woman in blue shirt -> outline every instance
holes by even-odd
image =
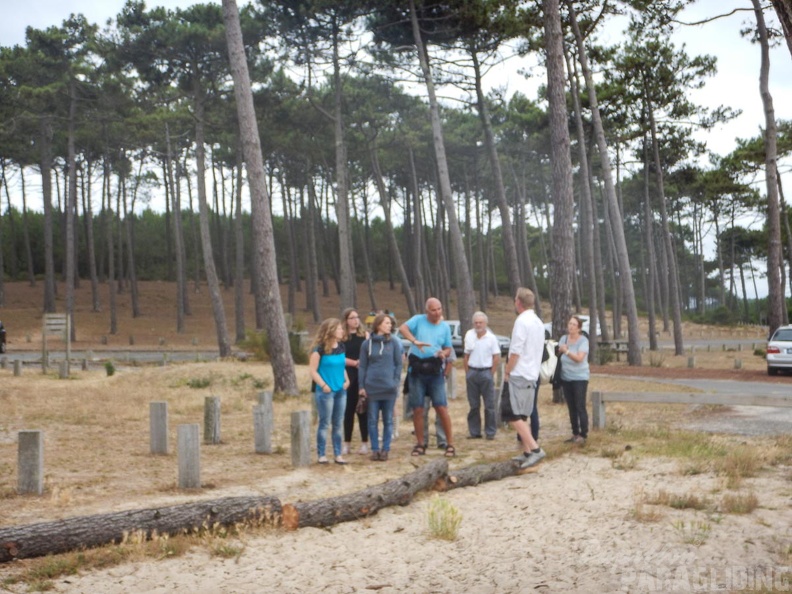
[[[317,454],[319,464],[328,464],[328,459],[325,452],[328,428],[332,422],[332,443],[336,464],[348,464],[342,455],[342,432],[344,415],[346,404],[346,390],[350,384],[346,369],[345,349],[343,341],[344,329],[340,319],[330,318],[322,322],[317,332],[309,357],[309,368],[311,377],[315,385],[314,393],[319,419],[317,434]]]
[[[564,396],[568,406],[571,425],[573,436],[565,442],[570,443],[584,443],[587,437],[588,429],[588,416],[586,406],[586,395],[590,374],[588,361],[589,345],[588,339],[582,332],[582,320],[576,316],[572,316],[567,324],[568,333],[559,340],[558,350],[561,358],[561,379]]]

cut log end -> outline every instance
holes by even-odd
[[[299,528],[299,512],[293,504],[284,504],[282,508],[282,526],[285,530],[294,531]]]

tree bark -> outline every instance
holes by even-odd
[[[558,0],[543,0],[546,56],[548,109],[550,126],[552,174],[552,196],[554,211],[552,234],[553,240],[550,292],[553,314],[553,331],[556,336],[562,335],[571,312],[574,265],[573,210],[573,191],[572,168],[566,103],[560,7]]]
[[[767,260],[768,302],[768,322],[770,336],[782,324],[784,303],[784,288],[781,283],[780,268],[782,264],[781,247],[780,212],[776,165],[777,153],[777,129],[772,96],[769,89],[769,72],[770,66],[768,37],[760,0],[752,0],[756,17],[761,50],[760,90],[765,116],[764,144],[765,152],[765,173],[767,200],[768,253]]]
[[[414,38],[421,67],[429,98],[430,114],[433,133],[433,142],[437,163],[440,194],[448,218],[453,265],[456,278],[459,315],[462,334],[470,327],[472,316],[476,308],[476,300],[460,227],[457,219],[446,156],[442,126],[437,99],[427,54],[423,42],[417,17],[414,0],[410,0],[409,4]]]
[[[770,0],[775,10],[782,27],[787,46],[790,52],[790,56],[792,56],[792,0]]]
[[[270,355],[273,371],[275,390],[292,395],[299,393],[277,278],[274,237],[269,196],[265,181],[265,174],[249,76],[243,42],[238,10],[235,0],[223,0],[223,14],[239,122],[251,196],[251,205],[258,269],[255,273],[258,277],[265,327],[270,345]]]
[[[283,527],[290,530],[306,527],[324,527],[369,516],[386,507],[394,505],[407,505],[418,492],[429,489],[443,479],[448,471],[448,462],[443,458],[428,463],[413,472],[399,478],[349,494],[315,501],[283,505]]]
[[[43,312],[48,313],[55,313],[55,280],[52,208],[52,140],[53,136],[52,123],[49,117],[43,116],[40,122],[39,148],[40,152],[40,169],[42,181],[42,193],[44,212],[44,240],[45,274]]]
[[[596,89],[588,63],[588,59],[571,0],[566,0],[578,50],[578,56],[587,86],[593,125],[599,153],[606,198],[611,221],[622,294],[628,321],[628,364],[637,366],[641,365],[640,339],[637,309],[631,268],[624,230],[622,212],[617,199],[606,138],[597,100]]]
[[[231,353],[231,347],[227,329],[226,318],[215,265],[210,232],[210,224],[207,200],[205,178],[204,127],[204,101],[196,73],[194,77],[193,103],[195,110],[195,154],[197,170],[197,189],[199,205],[200,233],[204,267],[214,318],[220,357],[228,357]]]
[[[217,525],[228,526],[243,522],[250,522],[258,525],[278,526],[281,515],[281,503],[277,498],[269,496],[255,497],[231,497],[152,509],[134,510],[66,519],[29,525],[0,528],[0,564],[17,559],[37,557],[120,542],[137,532],[150,539],[153,535],[174,535],[213,527]]]

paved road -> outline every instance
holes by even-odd
[[[757,406],[728,406],[721,412],[714,412],[703,418],[684,424],[683,428],[701,431],[747,435],[772,435],[792,433],[792,408],[780,408]],[[761,382],[724,381],[718,380],[641,378],[656,382],[673,384],[713,393],[755,395],[759,394],[792,396],[792,389],[790,385]]]

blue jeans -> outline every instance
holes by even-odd
[[[346,404],[346,391],[342,389],[335,392],[325,393],[317,387],[315,398],[319,419],[317,433],[317,456],[321,457],[326,455],[326,433],[332,421],[332,443],[334,456],[340,456],[342,451],[343,423]]]
[[[430,398],[433,406],[447,406],[447,401],[445,389],[445,378],[443,374],[424,375],[409,373],[409,404],[411,409],[423,408],[424,404],[424,398]]]
[[[372,452],[380,451],[378,429],[380,411],[382,413],[383,427],[383,440],[381,451],[386,452],[390,451],[391,440],[393,432],[395,399],[377,400],[368,399],[368,430]]]

